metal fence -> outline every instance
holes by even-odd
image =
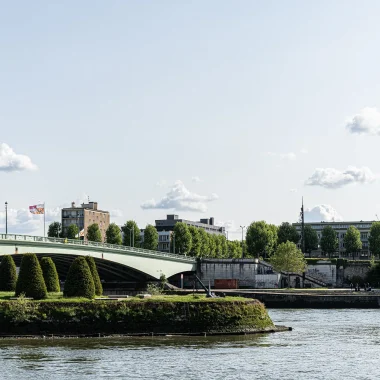
[[[194,258],[183,255],[179,255],[175,254],[158,251],[149,250],[145,249],[127,246],[102,243],[74,239],[47,237],[34,236],[26,235],[4,234],[0,234],[0,240],[13,241],[13,242],[22,241],[40,244],[38,243],[47,244],[52,243],[66,245],[71,245],[87,247],[105,248],[117,251],[118,252],[114,252],[121,254],[131,252],[136,253],[142,255],[153,255],[159,257],[166,258],[170,258],[182,261],[185,261],[193,263],[196,261]]]

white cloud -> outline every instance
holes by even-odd
[[[240,230],[239,228],[239,231],[235,224],[234,220],[229,220],[224,222],[222,221],[218,221],[217,220],[216,225],[220,227],[224,227],[226,231],[234,233],[235,232],[239,232]]]
[[[346,128],[352,133],[374,135],[380,135],[380,112],[374,107],[365,107],[357,114],[350,119],[346,121]]]
[[[118,218],[123,216],[123,212],[119,209],[114,209],[110,211],[110,217],[114,218]]]
[[[195,176],[192,177],[192,182],[193,182],[197,183],[203,181],[199,178],[201,177]]]
[[[278,158],[282,160],[288,161],[292,161],[296,160],[297,157],[295,153],[291,152],[287,153],[283,153],[267,152],[267,154],[268,156]]]
[[[313,208],[305,210],[305,222],[319,222],[324,221],[328,222],[335,221],[342,221],[343,217],[330,205],[322,204],[320,205],[314,206]]]
[[[298,192],[298,189],[294,188],[293,188],[289,190],[290,192],[294,193]]]
[[[364,184],[372,182],[377,178],[368,167],[357,168],[353,166],[349,166],[346,170],[342,171],[332,168],[319,168],[315,169],[314,173],[306,180],[306,185],[313,186],[319,186],[331,189],[339,188],[349,184],[359,183]]]
[[[11,172],[31,170],[36,170],[37,167],[31,160],[27,155],[16,154],[10,146],[4,143],[0,143],[0,171]]]
[[[212,194],[209,196],[199,195],[195,193],[190,192],[181,181],[177,180],[166,195],[160,200],[156,201],[153,199],[145,201],[141,204],[141,208],[145,210],[150,209],[173,209],[179,211],[190,211],[203,212],[207,211],[206,203],[214,201],[219,198],[216,194]]]
[[[308,154],[308,150],[304,148],[300,150],[300,153],[304,154]]]

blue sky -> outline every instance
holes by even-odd
[[[103,209],[112,210],[113,220],[119,224],[134,218],[142,227],[172,212],[193,220],[209,216],[228,226],[232,235],[243,225],[262,219],[272,223],[297,221],[302,194],[311,220],[373,220],[380,211],[379,186],[380,100],[379,96],[380,30],[378,1],[192,1],[92,1],[36,1],[0,2],[0,84],[0,200],[8,201],[10,209],[10,231],[34,234],[42,233],[41,221],[24,210],[31,204],[46,200],[50,220],[59,215],[59,207],[90,197]],[[0,230],[4,229],[4,213],[0,213]]]

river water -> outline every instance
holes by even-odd
[[[380,310],[320,310],[306,309],[289,310],[269,309],[269,313],[275,323],[294,327],[292,332],[257,335],[228,337],[207,337],[123,338],[101,338],[42,340],[0,340],[0,380],[52,379],[56,380],[111,379],[153,379],[157,380],[184,379],[188,380],[255,379],[357,379],[380,379]]]

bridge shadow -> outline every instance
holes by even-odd
[[[143,289],[148,281],[156,281],[155,279],[147,274],[130,267],[104,259],[94,258],[100,278],[103,284],[104,289],[114,289],[118,288],[133,289]],[[51,257],[56,266],[60,281],[65,281],[69,269],[72,263],[78,255],[56,254],[58,253],[50,254],[44,254],[38,253],[36,254],[39,259],[43,257]],[[20,266],[23,254],[14,254],[12,257],[17,267]]]

